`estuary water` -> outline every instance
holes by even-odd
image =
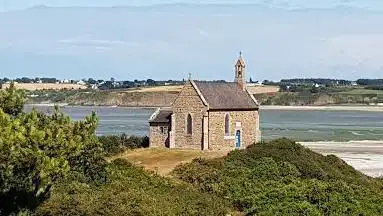
[[[353,111],[330,111],[322,110],[318,111],[310,110],[276,110],[261,110],[260,115],[262,138],[266,140],[284,137],[290,138],[299,141],[339,141],[362,140],[383,140],[383,112]],[[73,120],[79,120],[83,118],[92,111],[96,112],[100,120],[97,130],[97,135],[109,135],[126,133],[128,135],[137,135],[139,136],[148,135],[148,120],[155,109],[139,108],[111,107],[62,107],[61,110],[65,113],[71,116]],[[50,112],[53,107],[40,107],[35,107],[40,110]],[[27,106],[26,111],[31,110],[32,106]]]

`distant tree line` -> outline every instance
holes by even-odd
[[[276,82],[268,80],[265,80],[261,83],[264,85],[280,85],[280,82]]]
[[[308,78],[306,79],[282,79],[280,82],[284,84],[298,84],[309,85],[313,84],[324,85],[330,86],[328,85],[341,85],[345,86],[347,85],[351,85],[353,81],[346,80],[340,79],[332,79],[314,78]]]
[[[181,85],[184,83],[184,79],[183,81],[174,80],[160,81],[156,81],[152,79],[143,80],[139,80],[127,81],[129,80],[123,81],[112,81],[112,79],[107,81],[103,80],[98,80],[94,83],[93,81],[91,84],[88,80],[88,83],[92,85],[96,85],[99,89],[103,90],[114,89],[131,88],[138,87],[153,86],[174,85]]]
[[[30,78],[26,77],[18,78],[12,80],[6,77],[2,78],[0,78],[0,83],[4,83],[12,81],[14,81],[18,83],[36,83],[40,82],[45,83],[55,83],[59,81],[55,78]]]
[[[383,79],[358,79],[356,82],[358,85],[367,86],[383,86]]]

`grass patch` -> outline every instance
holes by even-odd
[[[367,89],[357,88],[353,88],[355,89],[351,89],[347,91],[337,92],[337,94],[342,94],[359,95],[363,95],[374,94],[383,95],[383,90],[375,90]]]
[[[148,149],[138,149],[127,151],[110,158],[112,160],[117,158],[121,158],[126,159],[134,164],[144,167],[146,169],[154,171],[161,175],[167,175],[178,165],[189,162],[196,158],[203,158],[208,159],[220,157],[227,155],[228,151],[211,151],[189,150],[172,149],[158,148],[152,148]]]

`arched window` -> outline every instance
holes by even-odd
[[[238,65],[237,69],[238,73],[238,77],[241,77],[242,75],[242,69],[240,65]]]
[[[190,114],[188,114],[187,119],[187,123],[186,128],[187,126],[186,130],[187,128],[186,132],[187,130],[187,134],[191,135],[192,133],[192,118]]]
[[[225,116],[225,121],[224,125],[225,129],[225,135],[228,136],[229,136],[230,132],[229,125],[230,121],[229,123],[229,116],[227,113]]]

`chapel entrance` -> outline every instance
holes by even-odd
[[[240,148],[241,146],[241,132],[240,130],[236,130],[235,137],[235,148]]]

